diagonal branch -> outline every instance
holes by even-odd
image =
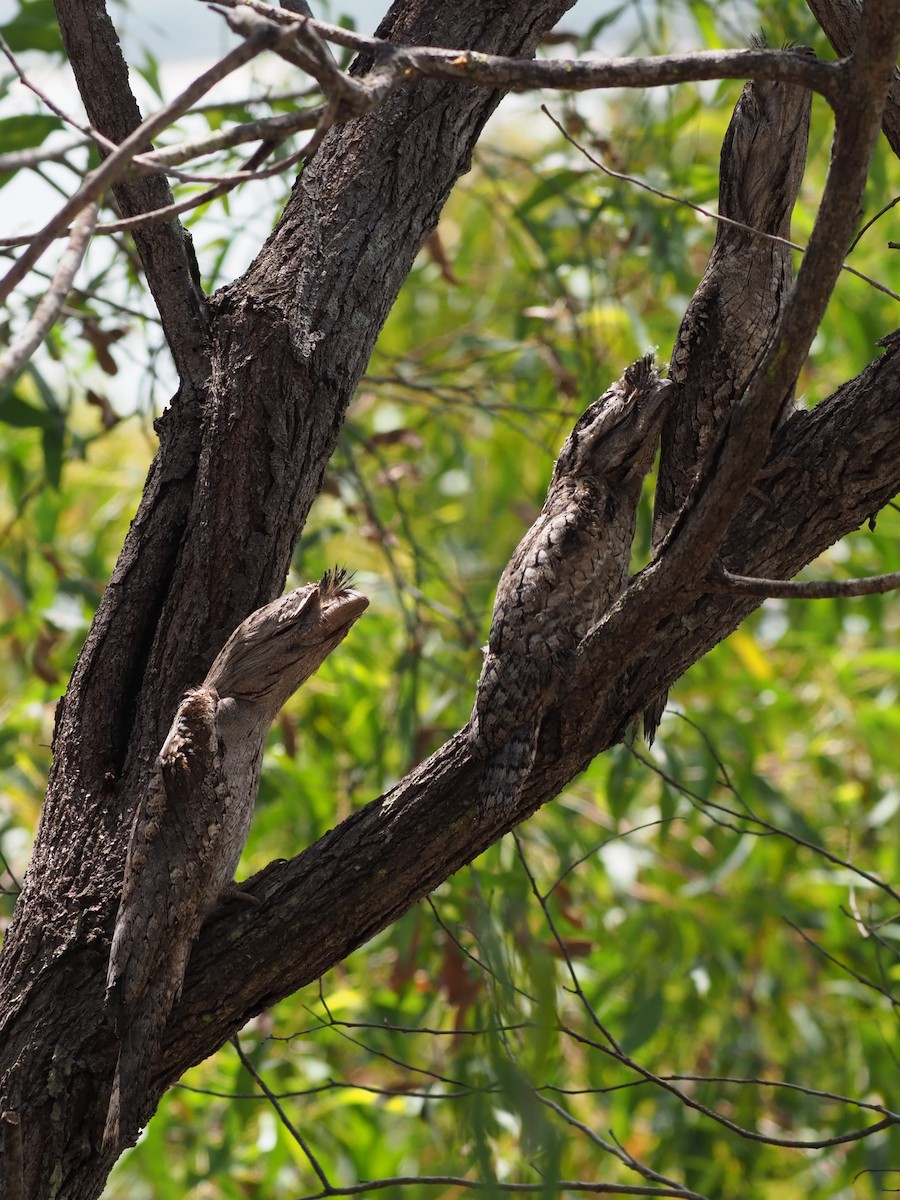
[[[97,201],[91,201],[73,223],[68,245],[61,258],[48,290],[37,305],[32,316],[23,330],[0,356],[0,388],[23,366],[42,342],[55,322],[72,286],[76,274],[82,262],[95,227],[99,208]]]
[[[630,713],[642,710],[661,685],[667,686],[737,626],[760,602],[758,598],[706,595],[694,606],[689,623],[673,618],[628,671],[616,675],[611,688],[602,676],[587,690],[561,697],[556,711],[566,723],[562,758],[535,771],[506,820],[473,822],[480,765],[472,760],[463,730],[387,794],[356,813],[288,863],[271,869],[249,886],[261,903],[253,912],[213,914],[189,963],[182,1002],[167,1032],[164,1061],[156,1081],[159,1091],[182,1071],[218,1047],[251,1016],[320,975],[391,922],[513,826],[556,795],[597,754],[622,738]],[[726,558],[749,571],[790,575],[867,518],[900,489],[900,346],[888,345],[886,353],[809,414],[799,413],[777,433],[770,462],[784,468],[761,481],[734,519],[722,548]],[[374,880],[361,897],[358,883]]]
[[[852,53],[858,37],[860,25],[860,8],[856,0],[807,0],[808,6],[821,26],[837,54],[842,57],[847,57]],[[884,111],[882,126],[888,141],[895,153],[900,157],[900,72],[895,68]]]
[[[104,0],[56,0],[57,14],[67,54],[90,122],[117,145],[142,124],[142,116],[129,86],[128,71]],[[135,232],[135,242],[179,377],[199,388],[208,374],[209,366],[202,336],[207,326],[206,301],[189,237],[177,221],[170,221],[154,230]],[[120,181],[112,187],[118,207],[125,217],[163,207],[172,202],[172,192],[163,175],[142,180]]]
[[[735,406],[697,488],[676,523],[662,553],[634,582],[604,620],[586,637],[579,652],[581,679],[598,670],[608,675],[639,656],[650,633],[675,612],[685,612],[692,603],[739,504],[755,481],[769,448],[770,433],[785,395],[793,388],[827,304],[852,237],[900,41],[900,0],[870,1],[866,7],[854,56],[841,66],[845,82],[837,112],[832,157],[820,207],[798,275],[781,312],[768,347],[755,374]]]

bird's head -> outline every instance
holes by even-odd
[[[253,612],[234,631],[211,666],[204,685],[213,688],[221,698],[247,703],[276,712],[290,695],[311,675],[346,635],[353,624],[368,606],[368,598],[351,587],[348,572],[338,568],[326,572],[319,582],[304,585]]]
[[[554,480],[563,475],[594,476],[598,478],[624,480],[645,475],[652,464],[659,432],[670,397],[673,384],[660,378],[653,364],[653,355],[647,355],[627,368],[622,377],[586,409],[578,420],[563,447],[556,465]]]

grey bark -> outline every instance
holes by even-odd
[[[99,1149],[118,1049],[103,1005],[107,963],[132,821],[183,690],[205,674],[232,628],[281,590],[292,550],[378,330],[498,96],[431,82],[403,88],[379,111],[331,133],[299,181],[279,227],[246,275],[211,305],[209,384],[200,400],[184,391],[160,425],[160,449],[132,528],[58,714],[52,775],[31,866],[0,961],[0,1108],[22,1131],[24,1195],[84,1200],[98,1195],[114,1155]],[[863,22],[860,71],[847,73],[846,104],[826,198],[833,242],[822,233],[811,245],[809,283],[795,283],[763,381],[753,380],[728,422],[739,438],[719,451],[716,471],[660,569],[633,583],[577,653],[601,668],[568,680],[545,716],[560,730],[555,754],[539,761],[508,811],[479,823],[472,820],[482,768],[463,730],[395,788],[251,887],[259,907],[214,912],[191,952],[181,998],[167,1023],[139,1119],[149,1116],[163,1090],[188,1066],[210,1054],[252,1015],[326,970],[558,791],[597,753],[620,738],[633,714],[737,624],[759,601],[682,593],[666,584],[690,578],[690,556],[715,554],[724,526],[723,561],[746,575],[788,576],[883,505],[900,487],[900,356],[896,345],[812,414],[794,417],[777,433],[769,461],[781,469],[758,484],[771,505],[751,495],[731,518],[765,456],[768,440],[755,437],[742,408],[774,415],[807,350],[852,228],[897,41],[897,0],[869,0]],[[410,0],[395,6],[382,31],[390,36],[525,55],[568,5],[542,0],[487,4],[482,0]],[[620,660],[605,643],[617,629]]]
[[[791,250],[784,242],[790,235],[791,214],[802,182],[808,141],[811,95],[808,90],[776,81],[750,81],[742,91],[724,139],[719,173],[719,214],[737,224],[719,223],[707,268],[681,323],[671,357],[669,376],[676,388],[663,428],[653,519],[653,545],[658,551],[710,460],[731,409],[753,376],[769,344],[786,299],[792,276]],[[652,744],[668,696],[662,692],[643,713],[644,733]],[[793,389],[789,391],[774,421],[781,424],[790,408]],[[756,237],[749,229],[770,237]]]

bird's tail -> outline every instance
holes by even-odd
[[[173,1004],[171,980],[166,979],[148,992],[140,1002],[123,1030],[107,1113],[102,1145],[104,1151],[118,1151],[135,1143],[142,1127],[148,1120],[154,1106],[150,1101],[150,1085],[154,1068],[158,1057],[164,1030]]]
[[[480,819],[489,819],[501,815],[512,806],[524,787],[534,763],[537,743],[537,730],[528,725],[522,725],[517,728],[510,740],[493,752],[486,761],[480,782],[478,811]]]

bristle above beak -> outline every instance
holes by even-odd
[[[320,594],[324,597],[329,597],[349,588],[353,579],[353,573],[342,567],[336,566],[326,569],[319,583]]]

